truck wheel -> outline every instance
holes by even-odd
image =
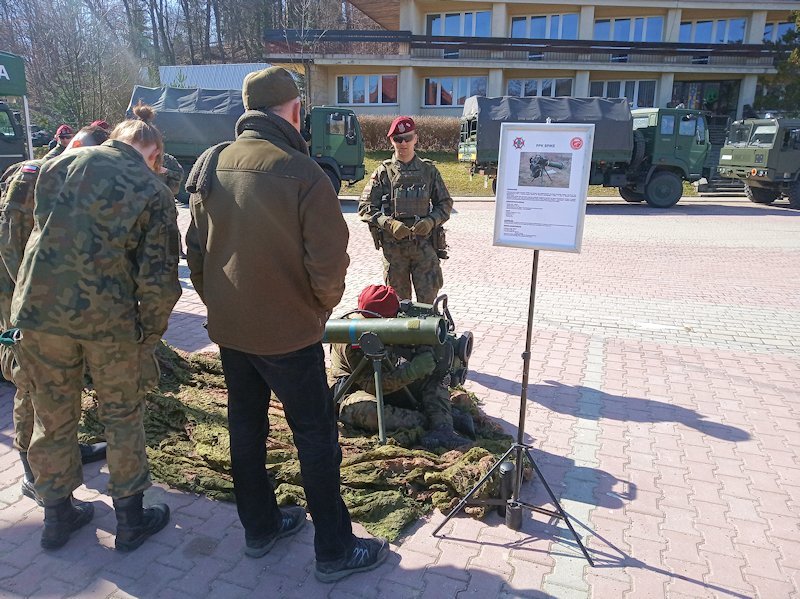
[[[800,210],[800,180],[793,183],[789,189],[787,195],[788,200],[791,208],[798,210]]]
[[[752,202],[760,204],[770,204],[776,200],[780,195],[780,191],[765,188],[753,187],[746,184],[744,187],[747,198]]]
[[[341,181],[337,174],[329,167],[323,167],[324,171],[329,178],[338,197],[338,195],[341,189]]]
[[[620,187],[619,192],[620,196],[627,202],[634,203],[644,202],[645,198],[644,194],[636,192],[630,188],[624,187]]]
[[[676,174],[670,171],[662,171],[656,173],[647,184],[645,188],[645,200],[649,206],[659,208],[668,208],[673,206],[681,199],[683,191],[683,184],[681,178]]]

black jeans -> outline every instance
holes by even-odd
[[[280,514],[266,468],[266,442],[269,430],[268,407],[272,390],[281,402],[297,448],[308,508],[315,526],[315,551],[317,560],[324,561],[342,558],[354,543],[349,513],[340,495],[340,466],[342,457],[332,397],[326,378],[322,345],[318,343],[288,354],[275,356],[261,356],[221,347],[221,357],[228,390],[228,414],[233,480],[238,513],[248,539],[256,539],[276,531],[280,525]]]

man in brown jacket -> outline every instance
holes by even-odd
[[[300,134],[300,95],[291,75],[283,68],[274,67],[248,75],[243,85],[245,112],[236,125],[237,140],[223,148],[216,146],[201,156],[189,177],[188,188],[198,182],[190,199],[192,220],[186,241],[192,282],[207,307],[209,337],[219,345],[228,391],[228,412],[232,468],[237,509],[245,531],[246,555],[257,558],[267,553],[279,538],[294,534],[305,521],[305,510],[297,507],[279,510],[265,465],[269,398],[273,390],[282,404],[297,446],[306,498],[315,527],[316,578],[330,583],[350,574],[374,568],[388,556],[388,543],[382,539],[360,539],[353,536],[349,514],[340,494],[341,452],[331,392],[327,383],[321,340],[326,320],[342,297],[349,258],[346,252],[348,233],[331,181],[308,155],[306,144]]]

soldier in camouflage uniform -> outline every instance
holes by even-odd
[[[420,428],[430,430],[423,436],[422,443],[432,448],[441,447],[454,448],[469,443],[469,440],[454,432],[453,410],[447,385],[443,378],[434,374],[436,363],[432,351],[420,351],[411,360],[403,360],[387,348],[391,368],[385,365],[382,375],[384,398],[384,422],[387,430],[406,428]],[[355,380],[351,389],[356,389],[345,396],[339,405],[339,421],[372,432],[378,431],[376,388],[372,369],[368,368]],[[370,285],[359,294],[358,309],[367,317],[374,313],[386,318],[396,317],[399,309],[399,298],[392,288],[381,285]],[[358,366],[364,356],[360,349],[349,344],[331,344],[331,374],[337,378],[337,385],[343,383]],[[410,393],[403,391],[404,386]]]
[[[361,196],[359,210],[360,219],[368,224],[377,245],[383,248],[385,283],[393,287],[402,299],[411,299],[412,282],[418,303],[432,304],[443,284],[440,256],[445,257],[443,244],[439,242],[442,224],[449,219],[452,208],[452,200],[438,170],[430,160],[422,159],[415,155],[414,149],[417,139],[414,121],[408,116],[394,119],[388,133],[395,151],[392,158],[383,162],[372,175]]]
[[[54,137],[55,144],[44,157],[45,160],[53,159],[59,156],[64,152],[74,136],[74,130],[69,125],[63,124],[58,127],[58,128]]]
[[[170,154],[164,153],[162,164],[160,171],[161,179],[165,183],[172,193],[174,197],[178,195],[182,181],[183,181],[184,169],[175,157]]]
[[[71,492],[83,482],[76,437],[85,363],[91,374],[108,442],[109,490],[117,516],[116,549],[133,550],[169,522],[169,508],[162,504],[143,509],[143,490],[150,486],[143,422],[145,392],[158,383],[158,368],[154,352],[181,291],[177,277],[177,238],[175,208],[169,189],[155,175],[163,148],[161,133],[151,124],[154,114],[149,107],[139,105],[133,110],[139,119],[120,123],[104,145],[70,153],[43,166],[35,189],[34,227],[24,255],[12,301],[11,322],[21,330],[24,338],[17,345],[19,363],[27,377],[36,416],[28,456],[35,478],[35,490],[44,502],[45,516],[41,544],[46,550],[66,544],[71,533],[92,520],[92,504],[74,501]]]
[[[26,244],[33,228],[34,192],[37,179],[44,159],[21,162],[8,168],[0,180],[0,255],[4,268],[0,267],[0,329],[5,330],[11,327],[11,299]],[[4,378],[15,383],[17,389],[14,399],[13,417],[15,434],[14,447],[19,451],[24,473],[21,489],[22,494],[41,503],[41,499],[35,493],[32,472],[26,456],[34,425],[34,411],[23,373],[19,368],[11,348],[3,345],[0,349],[0,362]],[[108,139],[108,133],[101,128],[91,126],[82,129],[73,137],[67,149],[98,145]],[[86,464],[103,459],[106,453],[106,442],[91,444],[79,444],[82,464]]]

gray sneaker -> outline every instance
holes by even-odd
[[[277,540],[297,533],[303,526],[306,522],[306,510],[298,506],[280,509],[281,517],[281,523],[278,531],[257,539],[246,539],[245,555],[252,558],[258,558],[267,554],[275,544]]]
[[[347,556],[337,560],[316,562],[315,576],[319,581],[327,583],[337,581],[351,574],[368,571],[376,568],[386,559],[390,551],[387,539],[378,538],[364,539],[356,538],[353,547]]]

